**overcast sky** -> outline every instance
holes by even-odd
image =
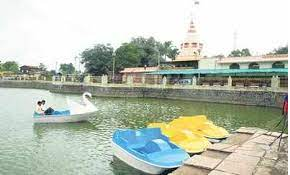
[[[50,68],[54,68],[56,64],[74,62],[74,57],[81,53],[84,49],[89,48],[98,43],[111,43],[116,49],[121,43],[129,41],[133,37],[142,36],[147,37],[152,36],[161,41],[172,40],[177,47],[182,42],[189,24],[192,0],[0,0],[0,61],[15,60],[20,64],[37,65],[42,62]],[[288,21],[287,17],[288,5],[287,0],[200,0],[199,10],[197,14],[198,18],[198,29],[204,44],[203,55],[227,54],[233,49],[234,31],[237,30],[237,48],[249,48],[253,54],[261,54],[288,43]]]

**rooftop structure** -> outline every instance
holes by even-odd
[[[33,74],[40,73],[43,71],[37,66],[24,65],[20,67],[20,72],[23,74]]]
[[[191,61],[200,60],[200,56],[203,46],[204,45],[200,42],[199,35],[196,30],[195,26],[192,20],[191,19],[190,25],[185,38],[182,44],[181,45],[180,53],[173,62],[184,61]]]

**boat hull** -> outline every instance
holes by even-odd
[[[33,122],[36,123],[62,123],[79,122],[86,121],[88,120],[91,113],[88,113],[84,114],[78,114],[67,116],[52,115],[48,115],[39,117],[33,117]]]
[[[136,157],[129,153],[113,142],[112,143],[113,151],[114,155],[124,162],[133,167],[135,167],[134,168],[149,174],[160,174],[164,171],[171,168],[160,167],[152,164],[150,164]],[[176,167],[171,167],[174,168]]]

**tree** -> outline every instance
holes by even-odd
[[[174,60],[177,55],[178,55],[179,51],[174,45],[173,47],[172,41],[166,41],[163,43],[158,43],[159,47],[159,49],[160,55],[164,57],[163,59],[166,60],[167,57],[173,60]]]
[[[2,69],[2,71],[10,71],[16,73],[20,72],[19,71],[19,67],[18,64],[14,61],[8,61],[6,62],[1,65]]]
[[[105,45],[101,44],[97,44],[97,45],[93,47],[95,48],[87,49],[81,53],[82,60],[81,63],[84,64],[85,64],[86,72],[91,74],[93,75],[97,75],[108,74],[111,70],[112,72],[113,58],[113,46],[112,48],[110,44]]]
[[[140,65],[140,53],[137,46],[135,44],[131,43],[124,43],[115,51],[116,55],[116,70],[118,71],[123,69],[127,67],[136,67]]]
[[[288,54],[288,45],[285,45],[287,46],[277,48],[276,50],[275,48],[273,53],[270,53],[275,55],[280,54]]]
[[[229,55],[229,57],[242,57],[251,56],[251,54],[248,48],[245,48],[241,50],[237,49],[238,50],[233,50]]]
[[[59,70],[62,74],[73,74],[75,72],[75,68],[72,63],[68,63],[70,64],[61,64]]]
[[[153,37],[146,38],[140,37],[136,38],[133,38],[131,42],[133,44],[139,49],[140,66],[146,66],[144,65],[151,66],[155,66],[157,65],[159,61],[163,61],[161,57],[161,54],[159,50],[160,49],[159,45]]]
[[[40,63],[38,67],[39,67],[41,71],[46,71],[47,70],[46,66],[42,63]]]
[[[251,56],[251,54],[248,48],[244,48],[243,50],[242,48],[241,55],[244,56]]]
[[[133,47],[134,44],[134,51],[135,61],[139,61],[139,62],[138,66],[142,66],[142,67],[146,65],[149,66],[155,66],[159,64],[160,62],[165,61],[167,57],[172,59],[176,59],[175,58],[178,53],[178,49],[174,46],[173,46],[171,41],[160,42],[155,40],[153,37],[146,38],[142,37],[136,37],[138,38],[134,38],[127,44],[131,44],[128,46]],[[122,59],[126,59],[124,56]],[[132,51],[132,48],[129,50]]]

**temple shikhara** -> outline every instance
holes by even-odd
[[[180,48],[180,52],[178,56],[171,62],[177,67],[189,67],[198,68],[198,60],[202,59],[201,58],[201,54],[203,46],[203,45],[200,40],[199,35],[194,24],[193,19],[191,19],[188,31],[187,30],[186,36],[183,42],[181,43]]]

